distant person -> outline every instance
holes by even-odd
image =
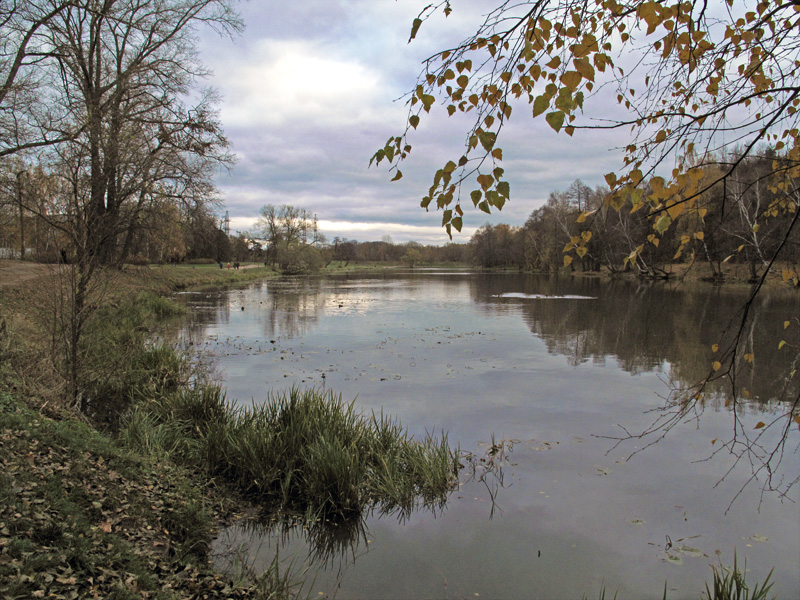
[[[222,271],[223,267],[223,263],[221,260],[219,263],[219,267]]]
[[[66,250],[62,248],[60,251],[61,261],[62,264],[68,264],[68,260]]]

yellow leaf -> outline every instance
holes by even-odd
[[[718,371],[721,367],[722,366],[720,362],[718,361],[714,361],[712,364],[712,368],[714,371]]]
[[[581,238],[586,242],[590,241],[592,237],[592,232],[588,230],[587,231],[583,231],[581,234]]]
[[[548,124],[557,132],[561,129],[564,121],[565,115],[563,111],[554,111],[547,114],[545,118]]]
[[[561,60],[559,56],[555,56],[551,61],[546,64],[546,68],[547,67],[551,69],[555,69],[559,67],[561,63]]]
[[[760,421],[755,425],[754,429],[760,429],[764,427],[765,427],[765,423],[762,421]]]
[[[779,343],[778,347],[779,351],[786,343],[786,341],[785,340],[781,340]]]
[[[719,349],[719,345],[717,344],[713,344],[711,348],[712,348],[712,352],[716,353]]]
[[[790,326],[790,322],[789,320],[785,320],[787,321],[784,321],[784,329],[786,329]]]
[[[596,212],[596,208],[595,210],[583,212],[577,219],[577,223],[582,223],[586,221],[587,218]]]
[[[653,226],[656,231],[660,234],[663,234],[669,227],[672,221],[668,214],[663,214]]]
[[[594,81],[595,71],[591,64],[587,58],[580,58],[573,60],[573,63],[580,74],[586,79],[590,81]]]
[[[582,258],[587,254],[587,250],[585,246],[581,246],[576,249],[576,251],[577,255],[581,258]]]
[[[418,18],[415,18],[412,24],[412,28],[411,33],[409,38],[409,42],[416,37],[417,32],[418,32],[420,27],[422,24],[422,19]]]
[[[572,256],[567,255],[565,256],[564,257],[564,267],[566,267],[570,265],[573,261],[573,260]]]
[[[699,240],[704,240],[704,232],[700,231],[694,234],[694,237]]]
[[[547,96],[543,94],[535,98],[533,105],[533,116],[534,118],[549,108],[550,100]]]
[[[661,177],[658,176],[651,178],[650,183],[651,188],[656,195],[661,195],[664,191],[665,180]]]
[[[560,78],[561,83],[568,88],[573,91],[577,88],[580,83],[582,79],[582,75],[577,71],[566,71]]]
[[[685,202],[678,202],[671,205],[667,208],[667,211],[672,220],[676,219],[683,211],[685,207]]]
[[[744,354],[744,359],[750,364],[752,364],[754,357],[755,356],[751,353],[748,353]]]
[[[798,424],[798,428],[800,431],[800,416],[795,416],[793,420]]]

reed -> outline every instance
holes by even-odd
[[[736,552],[734,554],[734,562],[732,568],[712,566],[713,572],[713,577],[711,589],[706,582],[705,594],[704,598],[708,600],[766,600],[770,598],[769,593],[773,585],[770,581],[773,571],[771,570],[762,584],[756,584],[749,586],[746,581],[746,564],[744,570],[738,569]]]
[[[416,440],[398,423],[381,415],[365,416],[332,392],[296,388],[283,392],[270,394],[264,403],[250,408],[232,408],[226,403],[224,394],[218,386],[203,385],[152,401],[144,412],[132,411],[123,436],[130,445],[201,465],[211,476],[224,479],[279,511],[344,518],[358,515],[375,506],[382,512],[409,512],[417,503],[442,506],[448,494],[457,485],[458,453],[449,448],[446,437]]]

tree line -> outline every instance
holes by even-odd
[[[774,273],[800,273],[800,231],[792,226],[797,216],[793,205],[780,203],[787,193],[780,185],[783,175],[774,173],[774,163],[780,160],[771,151],[745,156],[733,152],[719,162],[739,162],[736,173],[718,182],[716,168],[705,167],[698,185],[714,181],[697,200],[697,214],[669,226],[645,209],[621,210],[609,202],[610,190],[605,186],[590,187],[578,178],[565,189],[551,192],[545,204],[534,210],[522,226],[487,223],[475,232],[467,244],[450,243],[443,246],[427,246],[414,242],[397,245],[388,240],[361,242],[335,237],[329,244],[303,212],[290,206],[262,208],[260,231],[271,244],[266,252],[271,262],[287,272],[299,272],[305,269],[292,267],[293,261],[318,267],[333,262],[403,262],[412,267],[421,264],[468,263],[484,268],[516,269],[535,272],[586,271],[627,272],[648,278],[669,278],[673,263],[703,265],[709,279],[724,280],[724,263],[745,265],[750,279],[756,281],[778,261],[780,267]],[[659,189],[663,181],[656,177],[643,186],[645,195]],[[300,241],[309,237],[313,225],[313,243],[301,245]]]
[[[734,176],[712,184],[697,200],[697,214],[673,224],[654,219],[649,210],[617,210],[607,201],[611,191],[604,185],[591,188],[577,179],[566,190],[551,192],[545,204],[532,212],[523,226],[485,225],[472,236],[470,243],[473,262],[487,268],[514,268],[544,272],[556,272],[566,267],[571,270],[620,272],[631,271],[646,277],[659,278],[668,276],[670,265],[677,262],[705,264],[712,279],[724,279],[722,264],[728,262],[746,265],[750,279],[757,280],[777,260],[784,266],[783,272],[797,272],[800,265],[800,231],[792,227],[796,214],[791,206],[782,207],[779,200],[785,196],[785,190],[777,188],[773,166],[776,157],[767,152],[761,155],[725,157],[727,161],[742,160]],[[644,194],[650,193],[664,181],[656,178],[644,185]],[[701,176],[711,182],[718,176],[712,168]],[[576,250],[574,257],[566,253]]]

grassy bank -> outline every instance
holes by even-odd
[[[94,422],[66,401],[58,328],[51,312],[50,293],[59,283],[59,274],[48,271],[22,285],[0,287],[0,574],[0,598],[199,598],[267,598],[252,586],[234,586],[210,568],[208,546],[216,529],[244,506],[230,490],[219,488],[190,468],[130,448],[112,435],[99,432],[111,421],[100,413],[100,405],[118,417],[130,406],[177,391],[186,384],[191,373],[187,363],[171,349],[147,344],[148,336],[160,320],[181,314],[181,308],[157,294],[193,282],[219,281],[219,275],[210,277],[188,273],[173,284],[166,276],[139,271],[116,274],[88,324],[81,386],[94,400]]]
[[[242,598],[255,597],[248,588],[236,588],[209,569],[207,551],[215,526],[224,515],[231,515],[235,505],[220,492],[198,482],[189,471],[169,463],[159,463],[132,452],[87,425],[71,419],[52,420],[28,408],[3,391],[0,395],[0,446],[3,468],[0,478],[0,598],[52,598],[192,598],[197,597]]]

